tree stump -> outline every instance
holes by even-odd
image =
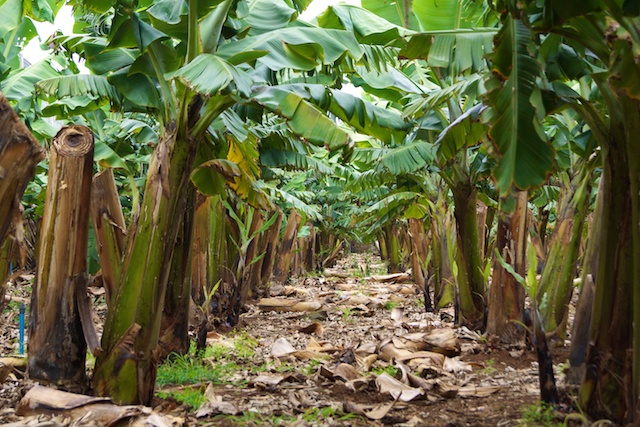
[[[30,314],[28,354],[28,364],[29,376],[33,379],[56,384],[71,391],[81,391],[86,385],[85,362],[87,347],[78,308],[78,301],[86,297],[86,268],[90,196],[92,176],[94,139],[92,132],[86,127],[73,125],[62,129],[53,140],[50,155],[50,165],[42,226],[39,242],[38,260]]]

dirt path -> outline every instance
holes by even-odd
[[[370,254],[353,254],[340,261],[333,274],[293,279],[282,296],[251,303],[242,318],[239,330],[224,334],[209,333],[208,349],[197,363],[182,357],[159,369],[157,411],[174,416],[174,424],[227,426],[246,425],[321,426],[327,425],[362,426],[394,425],[403,426],[497,426],[544,425],[526,422],[538,401],[537,363],[533,352],[525,348],[498,349],[482,337],[466,329],[454,328],[452,309],[426,314],[419,294],[411,282],[381,282],[377,276],[384,274],[383,264]],[[34,425],[34,419],[15,416],[18,400],[34,385],[15,369],[0,386],[0,421]],[[3,313],[0,340],[2,356],[13,355],[17,348],[16,303]],[[566,362],[567,348],[555,348],[554,353],[558,383],[562,391],[564,375],[559,367]],[[174,398],[185,400],[185,392],[200,395],[204,391],[204,401],[198,410],[187,407]],[[56,425],[73,425],[73,420],[40,416],[38,420]]]

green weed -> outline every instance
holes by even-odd
[[[386,310],[391,310],[398,306],[398,302],[389,300],[385,303],[384,308]]]
[[[204,401],[204,396],[203,392],[202,387],[193,388],[189,387],[182,390],[166,392],[160,391],[156,393],[157,396],[164,399],[170,396],[182,403],[189,406],[195,410],[199,408]]]
[[[380,375],[384,373],[386,373],[391,376],[394,377],[398,374],[398,369],[393,366],[390,365],[385,367],[379,368],[374,368],[369,371],[379,376]]]
[[[522,427],[553,427],[558,425],[554,411],[554,407],[544,402],[540,402],[539,404],[527,406],[524,411],[521,419],[518,425]]]

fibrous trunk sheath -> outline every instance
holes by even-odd
[[[91,196],[91,206],[92,220],[95,233],[102,274],[103,285],[106,292],[106,302],[110,304],[116,281],[119,276],[122,260],[122,256],[126,242],[126,225],[120,202],[112,169],[107,169],[93,176]]]
[[[190,175],[198,142],[186,137],[177,137],[174,127],[167,127],[162,135],[151,161],[141,209],[131,228],[124,255],[121,273],[106,321],[102,338],[103,354],[97,360],[93,378],[94,388],[97,394],[110,396],[117,403],[150,403],[154,391],[157,362],[157,347],[166,288],[176,240],[185,208]]]
[[[32,296],[29,331],[28,366],[30,378],[57,384],[72,390],[82,389],[85,385],[85,360],[87,347],[78,310],[77,299],[86,297],[85,282],[88,234],[89,209],[93,160],[93,134],[88,128],[81,126],[71,126],[63,128],[52,141],[49,175],[39,246],[35,284]]]
[[[497,336],[505,343],[514,343],[524,338],[524,329],[519,325],[523,322],[524,301],[525,293],[523,287],[496,259],[494,264],[491,289],[490,290],[487,329],[488,334]],[[515,208],[511,213],[501,210],[499,214],[496,242],[496,246],[504,260],[512,266],[516,273],[525,276],[526,270],[528,223],[527,191],[522,191],[517,194],[515,202]]]
[[[44,150],[33,136],[8,103],[5,97],[0,92],[0,245],[6,236],[15,212],[19,207],[21,198],[29,182],[33,178],[37,164],[43,159],[45,154]]]

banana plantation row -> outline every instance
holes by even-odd
[[[203,307],[207,319],[234,325],[246,300],[291,275],[289,257],[297,253],[308,270],[322,266],[347,241],[376,241],[391,270],[410,268],[429,309],[455,302],[461,324],[510,342],[523,339],[525,292],[530,296],[534,342],[566,337],[568,305],[578,276],[583,287],[572,342],[572,365],[581,370],[580,404],[593,417],[625,423],[638,421],[640,373],[640,237],[640,157],[636,156],[640,121],[640,66],[635,59],[640,43],[640,4],[637,0],[531,1],[414,0],[389,6],[382,0],[362,0],[362,6],[335,5],[309,23],[299,18],[309,0],[74,0],[75,35],[55,34],[45,42],[51,54],[30,66],[19,59],[21,44],[36,36],[33,20],[52,22],[60,6],[56,1],[5,0],[0,7],[1,86],[4,97],[0,145],[0,236],[3,240],[2,273],[12,259],[11,244],[24,244],[22,217],[38,223],[37,276],[31,306],[29,360],[30,376],[67,385],[83,378],[86,345],[98,355],[92,380],[95,392],[122,402],[148,402],[153,393],[157,363],[168,352],[186,350],[189,300]],[[110,306],[100,344],[82,317],[87,315],[86,278],[100,269]],[[558,398],[547,388],[541,363],[542,398],[551,402]],[[39,163],[48,142],[52,140],[48,162]],[[90,197],[93,216],[91,230],[86,203]],[[91,73],[80,73],[78,58]],[[359,88],[357,97],[344,87]]]

